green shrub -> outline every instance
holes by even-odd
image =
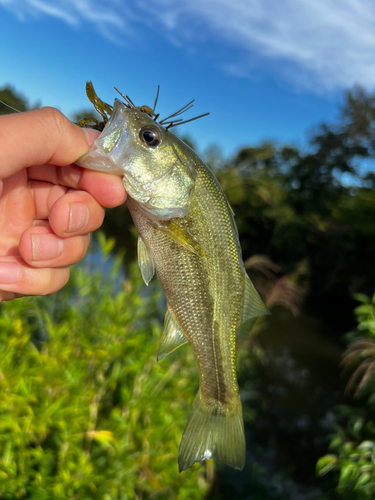
[[[107,259],[114,242],[102,241],[101,255],[88,256],[82,265],[73,269],[69,284],[55,296],[43,298],[29,297],[0,305],[0,497],[7,499],[127,499],[200,499],[207,487],[201,464],[179,475],[177,460],[179,443],[198,384],[198,373],[192,348],[185,346],[159,363],[156,362],[157,345],[162,333],[161,307],[163,298],[158,282],[146,289],[141,279],[139,270],[132,267],[126,280],[121,276],[120,257],[114,262]]]
[[[337,494],[346,500],[373,500],[375,496],[375,425],[374,421],[375,401],[375,387],[374,383],[375,365],[375,320],[374,316],[375,302],[375,295],[371,301],[368,297],[359,294],[355,297],[361,304],[355,309],[358,325],[356,330],[347,334],[347,339],[351,342],[344,356],[343,363],[346,369],[350,369],[352,373],[348,385],[349,390],[356,388],[355,395],[365,397],[364,405],[348,406],[342,405],[337,409],[340,425],[336,425],[336,432],[330,445],[331,454],[321,457],[317,464],[317,472],[321,477],[332,470],[337,474]]]

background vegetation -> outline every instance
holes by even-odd
[[[69,285],[55,297],[23,299],[0,305],[0,492],[4,498],[144,499],[148,498],[275,499],[289,500],[372,499],[375,494],[375,429],[373,420],[375,351],[372,297],[375,283],[375,172],[375,96],[358,87],[347,92],[337,123],[319,125],[312,134],[306,151],[293,146],[265,143],[242,148],[232,159],[224,159],[216,146],[201,155],[217,175],[235,211],[246,267],[273,313],[269,319],[259,321],[251,332],[240,331],[238,341],[239,378],[247,431],[247,464],[243,474],[208,463],[178,475],[176,459],[179,441],[198,384],[193,352],[186,346],[158,364],[154,361],[165,307],[158,283],[145,291],[135,267],[135,235],[126,207],[108,211],[103,229],[109,241],[102,238],[101,245],[73,273]],[[27,101],[9,87],[0,91],[0,99],[21,110],[29,108]],[[344,377],[340,377],[341,354],[349,342],[355,342],[346,353]],[[362,301],[356,312],[359,327],[355,329],[353,294]],[[110,257],[113,236],[117,243]],[[343,393],[350,378],[349,392]],[[0,105],[0,113],[10,112]]]

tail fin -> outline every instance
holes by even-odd
[[[242,470],[245,462],[245,441],[241,402],[239,396],[232,410],[222,408],[222,405],[218,403],[217,408],[206,408],[198,392],[189,415],[187,424],[183,434],[179,450],[179,472],[192,466],[194,463],[213,458],[234,468]]]

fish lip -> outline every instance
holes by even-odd
[[[78,165],[91,170],[105,172],[114,175],[124,175],[124,167],[117,162],[125,149],[130,149],[129,154],[131,154],[131,135],[128,128],[128,110],[122,102],[116,99],[114,105],[113,110],[101,134],[97,138],[88,152],[76,161]]]
[[[123,176],[123,170],[117,166],[115,164],[111,158],[107,155],[103,155],[97,148],[91,150],[80,158],[74,163],[88,170],[97,171],[107,173],[111,175],[119,175]],[[91,160],[95,159],[96,157],[98,161],[96,163],[87,161],[85,160]],[[94,155],[97,151],[98,154],[94,156]],[[105,163],[103,160],[105,157]]]

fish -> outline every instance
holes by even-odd
[[[148,285],[156,272],[165,294],[167,307],[163,332],[157,355],[158,361],[186,343],[191,343],[199,368],[199,389],[191,409],[180,444],[178,461],[180,472],[199,462],[213,458],[241,471],[245,463],[245,441],[242,408],[236,372],[236,331],[243,322],[269,313],[245,270],[233,211],[216,177],[191,148],[169,130],[175,125],[187,122],[178,118],[192,103],[160,121],[155,111],[158,94],[153,108],[146,106],[136,107],[129,97],[120,93],[124,100],[116,99],[113,106],[104,103],[97,97],[91,82],[87,82],[87,95],[103,118],[103,124],[93,123],[102,132],[90,150],[76,163],[82,167],[121,176],[128,195],[126,203],[138,232],[138,260],[144,282]],[[80,125],[87,126],[89,120],[85,119]]]

